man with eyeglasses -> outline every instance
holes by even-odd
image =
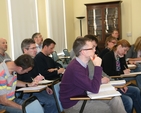
[[[58,113],[56,103],[53,95],[53,91],[48,87],[47,86],[46,90],[40,91],[42,92],[34,93],[32,94],[34,95],[38,98],[39,102],[43,105],[44,111],[44,113]],[[19,75],[18,76],[18,80],[24,81],[25,82],[29,82],[29,83],[33,81],[39,82],[41,80],[45,78],[41,75],[38,74],[40,73],[37,68],[37,65],[34,61],[34,66],[32,70],[29,72],[25,74]],[[36,56],[37,52],[37,48],[33,39],[24,39],[21,44],[21,48],[23,52],[23,54],[27,54],[31,56],[33,59]],[[31,94],[24,94],[23,97],[23,99],[27,99],[30,95]]]
[[[94,92],[92,93],[97,93],[99,92],[99,88],[101,84],[102,73],[101,62],[103,60],[96,55],[95,54],[95,49],[96,47],[91,40],[87,37],[83,38],[79,38],[74,41],[73,46],[73,50],[76,56],[76,58],[71,61],[69,65],[68,65],[61,82],[60,87],[60,100],[65,112],[66,113],[79,113],[83,101],[74,101],[70,100],[71,97],[82,96],[88,95],[86,93],[86,91]],[[85,107],[83,112],[86,113],[126,113],[122,102],[120,97],[114,97],[110,100],[88,100]],[[88,65],[89,60],[92,60],[92,62],[95,66],[95,71],[93,74],[93,78],[91,79],[89,78]]]

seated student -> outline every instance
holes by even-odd
[[[116,45],[117,41],[118,40],[114,37],[110,36],[106,39],[105,44],[105,49],[104,50],[100,52],[99,57],[102,58],[107,52],[111,51],[114,45]]]
[[[23,113],[22,110],[22,106],[23,100],[16,98],[15,97],[15,90],[16,86],[25,87],[27,83],[28,82],[25,82],[17,81],[17,77],[16,73],[23,74],[23,73],[27,73],[31,70],[34,65],[33,59],[28,55],[21,55],[14,61],[8,61],[4,60],[0,65],[0,109],[4,109],[9,113]],[[27,85],[32,86],[38,85],[36,83],[36,82],[33,82]]]
[[[38,53],[42,50],[43,38],[41,34],[42,33],[36,33],[38,32],[34,33],[32,36],[32,38],[35,42],[37,47],[37,53]]]
[[[43,105],[44,111],[44,113],[58,113],[56,104],[53,94],[52,90],[48,87],[47,86],[46,90],[41,91],[41,92],[31,94],[34,95],[38,98],[39,102]],[[18,80],[24,81],[25,82],[29,82],[29,83],[33,81],[36,81],[37,82],[43,79],[44,77],[40,75],[39,76],[40,71],[39,73],[36,67],[36,63],[34,63],[34,66],[32,70],[27,73],[23,74],[18,74]],[[33,58],[35,57],[37,52],[37,48],[35,44],[34,40],[30,39],[24,39],[21,44],[21,48],[23,52],[23,54],[27,54],[31,56]],[[22,95],[24,96],[21,98],[26,99],[31,95],[27,93]]]
[[[0,38],[0,63],[4,61],[2,60],[9,59],[11,60],[10,56],[6,53],[7,49],[7,42],[4,38]]]
[[[104,55],[103,59],[102,60],[102,64],[103,70],[107,75],[112,76],[123,74],[131,73],[130,72],[130,71],[127,66],[124,55],[126,54],[130,47],[130,45],[128,41],[126,40],[119,40],[115,46],[114,45],[113,50]],[[130,87],[126,87],[123,89],[119,89],[121,90],[120,92],[125,95],[129,96],[132,100],[133,101],[133,105],[136,111],[136,113],[140,113],[141,109],[141,99],[140,92],[139,88],[132,86],[128,86]]]
[[[65,70],[66,69],[62,68],[62,66],[51,58],[49,55],[52,54],[53,50],[54,52],[54,48],[56,43],[51,39],[48,38],[44,40],[43,43],[43,47],[41,52],[37,54],[35,58],[35,62],[37,65],[38,71],[46,78],[44,79],[53,80],[59,78],[60,78],[60,74],[62,74]]]
[[[137,67],[133,70],[131,71],[136,72],[140,72],[141,70],[141,63],[136,63],[136,61],[141,61],[141,36],[137,38],[134,44],[133,44],[129,50],[126,55],[126,62],[127,60],[129,64],[135,64],[136,66]],[[136,76],[136,81],[137,85],[140,89],[141,91],[141,75],[140,74]]]
[[[78,113],[80,109],[83,102],[84,101],[74,101],[70,100],[70,97],[81,96],[87,95],[86,92],[87,91],[93,92],[94,93],[98,93],[99,91],[100,86],[101,82],[102,72],[101,63],[101,59],[94,54],[95,50],[95,45],[94,47],[92,41],[87,38],[79,38],[75,40],[73,46],[73,50],[76,56],[76,58],[71,61],[66,70],[62,79],[60,86],[60,100],[65,112],[66,113]],[[92,112],[99,113],[126,113],[122,102],[120,97],[114,97],[110,100],[91,100],[87,101],[86,105],[84,109],[84,113],[94,113]],[[92,80],[89,79],[88,66],[87,68],[88,61],[91,59],[93,63],[95,66],[95,72],[92,74],[94,75]],[[104,103],[108,105],[109,107],[103,111],[100,110],[105,108],[100,108],[98,107],[100,106],[96,105],[100,103]]]

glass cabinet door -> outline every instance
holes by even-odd
[[[114,8],[107,8],[103,9],[105,10],[104,22],[105,20],[104,24],[105,22],[105,34],[108,34],[106,35],[111,34],[112,30],[114,29],[118,29],[118,8],[116,7],[112,7]]]
[[[98,40],[101,41],[102,39],[102,9],[98,8],[99,9],[94,9],[88,10],[88,34],[93,34],[98,36]]]

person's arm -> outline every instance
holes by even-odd
[[[102,75],[102,69],[100,65],[101,65],[101,59],[99,57],[95,57],[94,61],[92,57],[91,59],[93,60],[92,62],[94,63],[95,67],[94,71],[95,70],[93,74],[94,74],[93,77],[93,79],[91,80],[88,75],[88,71],[87,73],[81,70],[84,70],[83,67],[79,66],[80,67],[76,66],[70,67],[72,68],[68,71],[70,72],[65,72],[65,74],[68,73],[72,76],[73,75],[75,76],[74,83],[76,86],[81,88],[87,91],[93,92],[94,93],[98,93],[100,87]],[[73,72],[75,73],[71,74],[71,71],[74,70]]]
[[[19,87],[28,87],[37,86],[38,84],[38,82],[34,81],[30,83],[29,82],[25,82],[18,80],[17,79],[17,83],[16,86]]]
[[[45,79],[50,79],[51,81],[51,79],[60,77],[58,73],[58,70],[52,71],[54,72],[49,72],[48,69],[51,69],[47,66],[51,64],[49,63],[54,63],[53,60],[54,59],[49,59],[51,60],[47,62],[46,59],[41,58],[38,56],[36,56],[34,60],[35,60],[35,63],[39,73],[45,77]],[[54,68],[55,68],[55,67],[54,66]]]
[[[4,105],[5,106],[10,106],[18,109],[22,109],[22,106],[18,104],[13,101],[9,100],[6,98],[6,94],[2,94],[4,95],[0,95],[0,104]]]

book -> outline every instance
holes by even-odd
[[[32,92],[36,91],[35,92],[38,91],[39,91],[46,88],[48,86],[46,85],[37,85],[39,86],[31,87],[26,87],[15,90],[18,91],[34,91]]]
[[[116,91],[116,89],[110,84],[102,84],[100,87],[100,89],[98,93],[94,93],[87,91],[87,95],[92,99],[96,99],[105,98],[117,96],[120,96],[121,95],[120,92]]]
[[[54,81],[52,80],[42,80],[41,82],[40,80],[38,84],[45,84],[52,83]]]

